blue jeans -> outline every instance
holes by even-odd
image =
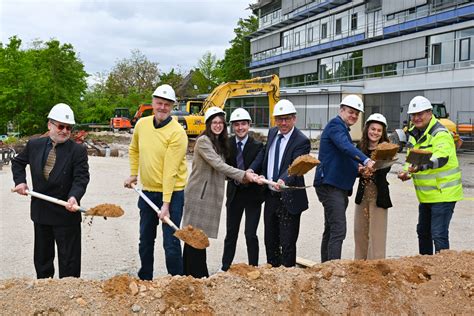
[[[342,245],[346,235],[346,211],[348,204],[348,191],[340,189],[330,185],[324,184],[315,187],[318,198],[323,205],[325,222],[321,245],[321,262],[325,262],[331,260],[340,259],[342,252]]]
[[[140,210],[140,233],[139,252],[141,263],[141,267],[138,273],[138,277],[143,280],[153,280],[154,252],[154,248],[157,231],[157,227],[159,224],[159,218],[156,212],[141,198],[138,200],[138,206]],[[180,240],[173,236],[174,229],[166,224],[162,224],[163,240],[163,246],[165,253],[165,260],[168,273],[172,275],[183,275],[183,264]],[[170,218],[172,222],[179,226],[182,218],[184,202],[184,191],[175,191],[172,195],[170,206]],[[157,192],[143,191],[158,207],[162,207],[162,192]]]
[[[419,243],[419,253],[423,255],[433,255],[433,241],[434,243],[435,252],[437,253],[444,249],[449,249],[449,226],[456,202],[442,202],[438,203],[419,203],[419,215],[417,227],[417,231]]]

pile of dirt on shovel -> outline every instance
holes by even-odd
[[[317,265],[312,268],[271,268],[263,266],[257,268],[241,264],[234,265],[227,273],[218,273],[206,279],[194,279],[190,277],[161,277],[151,281],[140,281],[130,275],[120,275],[104,281],[75,279],[47,280],[13,279],[0,281],[0,311],[4,315],[23,314],[45,315],[108,314],[159,313],[174,314],[228,314],[289,314],[293,315],[320,314],[472,314],[474,310],[474,251],[445,251],[435,256],[418,256],[390,260],[356,261],[342,260]]]

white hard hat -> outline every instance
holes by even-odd
[[[221,108],[213,106],[214,107],[210,107],[207,111],[206,109],[205,116],[205,122],[209,121],[207,120],[209,119],[217,114],[222,113],[225,119],[226,112],[221,109]]]
[[[422,96],[416,96],[410,101],[407,113],[408,114],[418,113],[426,110],[430,109],[432,110],[433,108],[430,101],[426,98]]]
[[[292,102],[284,99],[277,102],[275,105],[273,113],[273,116],[278,116],[290,114],[296,114],[297,112]]]
[[[385,117],[382,114],[378,113],[374,113],[370,115],[366,121],[366,124],[370,122],[377,122],[381,123],[387,127],[387,121]]]
[[[54,105],[50,111],[48,117],[50,119],[54,120],[58,122],[72,125],[75,124],[74,115],[74,114],[70,106],[64,103],[59,103],[55,105]]]
[[[152,95],[152,97],[157,97],[172,101],[172,102],[176,102],[176,97],[174,89],[169,85],[168,84],[164,84],[156,88],[156,89]]]
[[[229,122],[240,121],[252,121],[250,116],[248,112],[243,108],[236,108],[231,114]]]
[[[362,100],[359,96],[355,95],[349,95],[345,97],[344,97],[340,104],[340,105],[344,105],[352,108],[361,112],[364,112],[364,105]]]

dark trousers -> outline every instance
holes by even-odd
[[[138,206],[140,210],[140,233],[139,252],[141,263],[141,267],[138,272],[138,277],[143,280],[153,280],[154,253],[154,249],[157,230],[159,223],[159,218],[156,212],[141,198],[138,200]],[[167,270],[170,275],[181,275],[183,272],[183,266],[180,241],[174,235],[174,229],[166,224],[162,224],[163,245]],[[179,226],[181,221],[184,203],[184,191],[175,191],[172,195],[170,206],[170,218],[172,222]],[[158,207],[162,207],[162,192],[155,192],[143,191]]]
[[[37,276],[38,279],[45,278],[52,278],[54,275],[55,242],[58,250],[58,256],[59,278],[70,277],[80,277],[81,267],[81,228],[80,223],[74,225],[62,226],[57,226],[45,225],[34,223],[34,263]]]
[[[267,259],[268,263],[275,267],[282,265],[289,267],[295,266],[296,262],[296,243],[299,235],[300,221],[301,214],[296,215],[290,214],[282,202],[280,194],[272,192],[272,193],[268,195],[265,201],[264,214],[264,236]]]
[[[245,210],[245,228],[244,232],[246,241],[249,265],[258,266],[259,250],[259,244],[257,234],[257,230],[261,213],[261,203],[249,203],[237,195],[232,201],[229,207],[227,207],[226,230],[226,235],[224,243],[224,248],[222,260],[222,270],[227,271],[230,267],[234,258],[235,254],[241,220]]]
[[[207,260],[206,249],[197,249],[192,247],[187,244],[184,244],[183,259],[184,275],[194,276],[192,277],[196,278],[209,277],[207,265]]]
[[[348,204],[348,191],[340,189],[330,185],[323,184],[323,185],[316,186],[316,191],[319,201],[323,204],[325,221],[324,226],[324,231],[321,244],[321,261],[324,262],[341,258],[342,249],[342,245],[346,235],[346,211]]]
[[[417,227],[417,231],[419,243],[419,253],[423,255],[433,255],[433,242],[436,254],[437,253],[444,249],[449,249],[449,226],[453,213],[456,202],[443,202],[439,203],[419,203],[419,215]]]

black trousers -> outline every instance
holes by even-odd
[[[197,249],[192,247],[185,243],[183,250],[183,263],[184,275],[192,276],[195,278],[209,277],[208,269],[207,266],[207,262],[206,249]]]
[[[37,278],[52,278],[54,275],[55,242],[58,250],[59,278],[68,277],[80,277],[81,267],[81,228],[80,224],[65,226],[57,226],[45,225],[34,223],[34,233],[35,237],[34,244],[34,262]]]
[[[280,194],[272,192],[272,193],[268,195],[265,201],[264,213],[265,237],[265,243],[267,259],[268,263],[275,267],[282,265],[289,267],[295,266],[296,262],[296,245],[299,233],[301,213],[300,215],[290,214],[280,199]]]
[[[244,232],[246,240],[248,259],[249,265],[258,266],[259,250],[259,243],[257,234],[257,230],[261,213],[261,203],[249,203],[237,195],[232,201],[229,207],[227,207],[226,230],[226,235],[224,243],[224,248],[222,260],[222,270],[227,271],[230,267],[234,258],[235,254],[241,220],[245,210],[245,228]]]

